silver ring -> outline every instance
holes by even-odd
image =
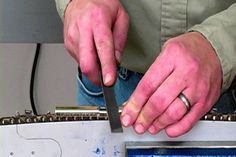
[[[180,97],[180,99],[183,103],[185,106],[187,110],[188,111],[189,111],[191,106],[189,101],[183,93],[180,93],[178,97],[179,99]]]

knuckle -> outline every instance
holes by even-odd
[[[169,53],[173,53],[171,54],[179,55],[181,53],[185,52],[186,50],[185,46],[181,43],[173,40],[174,39],[170,39],[164,44],[165,50]]]
[[[106,50],[107,49],[111,49],[109,48],[113,46],[112,45],[111,41],[107,40],[105,40],[102,36],[101,38],[97,40],[96,45],[97,51]]]
[[[201,70],[200,67],[201,69],[199,62],[195,59],[191,57],[188,57],[186,61],[185,59],[186,62],[185,63],[189,66],[185,66],[183,67],[182,65],[182,71],[184,79],[185,81],[189,80],[187,81],[193,80],[188,76],[192,76],[190,77],[194,79],[198,78],[200,70]]]
[[[154,96],[153,97],[153,98],[158,105],[159,103],[159,110],[161,110],[163,112],[166,108],[168,104],[168,98],[166,97],[169,97],[165,95],[167,94],[162,93],[161,94],[157,94]]]
[[[64,38],[64,45],[67,50],[70,50],[70,46],[68,45],[70,45],[68,40],[66,39],[68,38]]]
[[[147,114],[151,114],[156,116],[160,114],[161,114],[161,113],[158,106],[154,100],[152,99],[151,98],[148,102],[149,107],[148,108],[147,112],[150,112]]]
[[[87,3],[87,7],[88,9],[92,9],[97,7],[97,4],[93,1],[88,1]]]
[[[91,70],[86,67],[81,67],[81,71],[85,76],[89,76]]]
[[[181,114],[177,109],[171,108],[167,110],[164,114],[173,122],[175,122],[179,120],[181,116]]]
[[[153,91],[154,91],[155,86],[154,85],[151,80],[146,79],[144,80],[143,81],[140,85],[141,91],[143,91],[145,93],[149,93]]]
[[[98,5],[94,3],[90,3],[90,6],[89,6],[91,10],[91,15],[90,13],[91,18],[98,22],[101,22],[99,21],[104,19],[105,11],[105,6],[101,5]]]
[[[160,96],[157,96],[150,98],[148,103],[150,106],[150,107],[153,111],[154,112],[158,115],[164,112],[166,108],[166,103],[165,105],[166,99],[166,98],[162,96],[158,95]]]
[[[98,9],[99,8],[99,4],[93,1],[88,1],[87,4],[87,10],[90,10],[92,12]]]
[[[86,62],[80,60],[80,68],[82,73],[86,76],[88,76],[92,71],[92,67],[88,64],[86,64]]]
[[[124,17],[124,20],[125,18],[128,22],[129,20],[129,16],[127,12],[123,10],[122,12]]]
[[[157,112],[154,108],[153,110],[153,105],[151,102],[145,109],[145,113],[144,111],[145,116],[149,118],[151,120],[155,118],[158,113]]]
[[[65,37],[64,39],[64,45],[65,49],[69,52],[71,56],[75,58],[75,51],[74,53],[72,45]]]
[[[66,34],[65,35],[66,41],[72,43],[74,43],[75,39],[74,41],[75,37],[74,39],[75,29],[73,27],[69,27]]]
[[[193,58],[191,58],[189,62],[188,69],[188,73],[197,73],[200,69],[199,61]]]
[[[78,30],[83,31],[89,28],[89,22],[91,21],[89,21],[87,16],[85,15],[81,15],[77,17],[76,21],[76,25],[75,25],[77,29]]]

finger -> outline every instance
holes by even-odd
[[[124,49],[127,38],[129,23],[129,18],[126,12],[125,12],[123,9],[123,8],[118,10],[117,17],[113,27],[113,35],[115,50],[115,54],[116,60],[119,64],[120,63],[123,50]]]
[[[85,26],[87,25],[82,23],[80,25],[80,38],[81,36],[80,42],[78,47],[80,68],[83,74],[88,77],[88,79],[92,82],[97,85],[100,85],[99,73],[99,69],[97,61],[97,56],[93,40],[93,36],[92,31],[89,27]]]
[[[201,94],[201,96],[196,98],[196,96],[194,96],[193,91],[195,90],[189,88],[188,91],[189,89],[188,93],[192,93],[192,98],[189,98],[192,107],[191,108],[189,112],[179,121],[173,124],[172,124],[165,129],[167,135],[171,137],[176,137],[184,134],[191,130],[193,126],[197,123],[200,118],[211,109],[213,105],[216,101],[216,97],[214,92],[210,91],[206,91],[206,89],[202,92],[200,92]],[[191,94],[187,96],[185,97],[191,97]],[[193,101],[195,97],[196,103]]]
[[[177,71],[174,71],[157,89],[156,91],[150,98],[144,106],[141,111],[135,123],[135,129],[137,133],[144,133],[150,126],[154,119],[155,119],[162,114],[163,114],[168,107],[176,98],[179,94],[186,86],[186,82],[182,79],[180,79],[182,74]]]
[[[189,112],[179,121],[169,126],[165,129],[166,134],[170,137],[176,137],[184,134],[188,132],[198,121],[204,114],[205,112],[204,113],[202,109],[204,105],[198,102],[199,103],[194,104]]]
[[[176,122],[182,118],[185,114],[187,112],[187,108],[186,107],[181,100],[177,97],[172,104],[168,107],[166,111],[156,119],[148,129],[149,133],[153,134],[157,134],[159,131]]]
[[[97,52],[101,66],[101,68],[103,76],[103,80],[105,85],[110,86],[113,84],[114,84],[116,77],[116,64],[114,52],[114,47],[113,38],[111,30],[111,28],[107,25],[100,23],[102,24],[99,24],[95,27],[93,28],[94,32],[94,39],[96,47]]]
[[[139,83],[137,87],[129,99],[127,103],[122,112],[121,117],[122,124],[126,127],[131,125],[135,122],[137,117],[143,106],[147,101],[149,98],[156,90],[165,79],[171,74],[174,69],[174,68],[173,64],[168,62],[168,60],[161,56],[159,56],[156,60],[151,66]]]

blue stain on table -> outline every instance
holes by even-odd
[[[96,148],[93,152],[98,155],[104,155],[105,154],[105,150],[104,147],[98,148],[100,147]]]
[[[96,153],[94,154],[100,154],[101,152],[100,148],[98,148],[92,152]]]
[[[106,154],[105,147],[104,148],[106,141],[106,139],[104,138],[100,138],[102,139],[98,140],[97,147],[96,146],[95,150],[93,150],[94,153],[98,155],[105,155]]]

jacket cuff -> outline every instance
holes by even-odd
[[[215,51],[220,61],[222,72],[222,84],[221,93],[222,93],[229,88],[234,78],[235,77],[231,74],[233,68],[231,62],[232,62],[229,55],[227,53],[227,44],[225,45],[226,44],[222,45],[227,41],[221,41],[222,39],[224,40],[224,38],[220,39],[221,37],[222,34],[223,36],[222,30],[213,30],[211,29],[213,28],[200,25],[196,25],[189,30],[188,29],[189,33],[191,31],[199,32],[200,33],[208,40]]]
[[[67,7],[71,0],[55,0],[56,4],[56,6],[58,13],[61,18],[62,21],[64,21],[64,17],[65,11]]]

